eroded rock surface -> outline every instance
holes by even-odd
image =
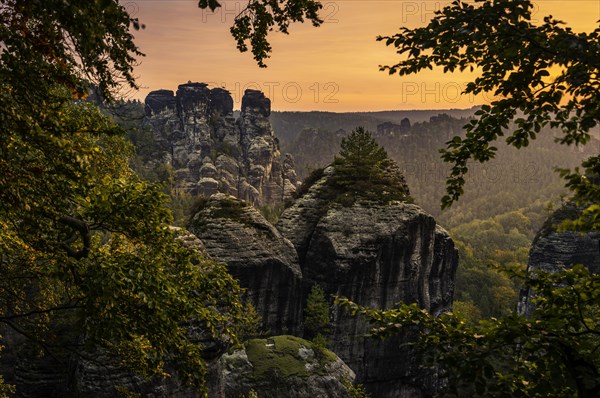
[[[205,83],[190,83],[180,85],[176,93],[168,90],[153,91],[146,96],[144,128],[152,130],[157,149],[153,162],[159,164],[165,164],[172,168],[176,187],[189,193],[208,196],[218,192],[230,194],[257,206],[278,203],[288,199],[296,189],[297,181],[293,160],[289,154],[282,154],[269,121],[270,101],[261,91],[247,90],[242,100],[241,115],[236,119],[233,115],[233,100],[229,92],[220,88],[209,89]]]
[[[325,170],[324,175],[309,188],[307,193],[283,213],[277,227],[297,248],[306,289],[315,282],[321,285],[327,294],[344,296],[360,304],[374,308],[389,308],[400,302],[413,303],[436,314],[449,310],[453,299],[454,277],[457,264],[457,253],[449,236],[433,219],[416,205],[397,201],[384,204],[359,200],[348,206],[337,203],[333,198],[329,180],[336,171],[331,167]],[[426,374],[419,370],[409,349],[399,347],[407,335],[381,342],[364,338],[368,328],[364,322],[334,307],[330,348],[334,351],[356,372],[358,381],[365,384],[374,397],[418,397],[432,394],[436,382],[433,374]]]
[[[247,289],[245,294],[263,320],[265,327],[273,334],[280,334],[286,331],[292,333],[298,332],[301,319],[301,273],[296,252],[292,244],[253,207],[230,195],[218,194],[203,202],[188,228],[203,242],[206,251],[213,260],[226,263],[231,274],[240,281],[240,285]]]
[[[558,272],[563,267],[569,268],[577,264],[583,264],[593,273],[600,274],[600,233],[594,232],[583,234],[567,231],[558,232],[556,226],[566,219],[573,219],[579,216],[579,211],[575,205],[567,204],[555,212],[546,222],[533,241],[528,260],[528,271],[542,271],[550,273]],[[519,307],[519,313],[530,317],[534,309],[534,293],[528,289],[521,292]]]

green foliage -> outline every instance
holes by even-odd
[[[597,354],[600,338],[600,275],[591,275],[584,266],[579,265],[556,274],[537,273],[526,278],[525,285],[539,293],[533,318],[529,319],[515,315],[506,316],[501,319],[492,319],[473,324],[466,323],[461,316],[450,313],[435,317],[414,305],[403,304],[392,310],[373,310],[362,307],[340,297],[336,301],[354,314],[364,315],[373,326],[371,330],[372,335],[381,338],[401,332],[414,331],[419,337],[415,344],[419,349],[422,367],[440,367],[441,376],[444,381],[440,397],[596,397],[600,392],[600,358]]]
[[[319,18],[318,13],[322,6],[319,1],[311,0],[254,0],[249,2],[239,15],[235,19],[230,31],[236,41],[238,50],[242,52],[248,51],[248,41],[253,55],[260,67],[266,67],[264,60],[269,57],[272,48],[267,39],[268,34],[275,29],[287,35],[289,26],[292,22],[304,22],[305,19],[310,21],[315,26],[319,26],[323,21]],[[222,5],[216,0],[200,0],[198,4],[200,8],[204,9],[208,8],[213,11]]]
[[[48,351],[77,348],[79,336],[85,336],[86,348],[102,346],[111,350],[121,361],[143,375],[164,374],[165,364],[171,364],[183,380],[202,387],[204,367],[200,344],[189,339],[185,324],[193,319],[214,338],[236,341],[236,325],[244,316],[239,299],[240,289],[224,267],[208,262],[180,245],[168,228],[171,217],[165,206],[166,199],[159,188],[138,180],[127,166],[127,146],[121,137],[100,135],[114,128],[92,105],[66,103],[56,109],[56,136],[47,128],[40,137],[56,145],[35,146],[18,130],[12,130],[10,152],[2,154],[7,166],[7,177],[1,181],[4,204],[0,213],[0,243],[3,254],[0,292],[11,299],[3,302],[1,322],[23,333],[36,344]],[[55,323],[66,316],[76,331],[75,341],[55,341],[50,331]]]
[[[325,346],[323,334],[329,333],[329,306],[326,299],[324,290],[318,285],[313,285],[309,294],[304,312],[304,317],[303,321],[304,329],[304,333],[307,338],[314,339],[319,342],[320,345]]]
[[[140,398],[140,394],[133,392],[128,388],[125,386],[117,386],[116,385],[115,390],[119,395],[119,397],[126,398]]]
[[[327,338],[322,334],[321,333],[317,333],[311,340],[315,347],[319,352],[322,350],[327,348],[328,342]]]
[[[259,208],[260,212],[267,221],[273,225],[277,224],[281,215],[285,209],[285,204],[281,202],[270,205],[265,205]]]
[[[239,199],[232,197],[223,198],[217,202],[211,202],[210,198],[202,197],[197,197],[193,207],[192,216],[206,209],[209,209],[211,218],[219,218],[230,219],[242,223],[247,223],[251,222],[244,217],[245,209],[249,208],[251,205]]]
[[[361,127],[359,127],[351,132],[349,136],[342,139],[340,147],[339,157],[335,158],[334,164],[342,165],[348,167],[354,167],[360,169],[366,169],[375,167],[388,158],[387,154],[383,148],[374,140],[370,132]]]
[[[0,168],[0,276],[0,323],[24,337],[35,350],[52,357],[85,355],[89,359],[98,349],[143,377],[164,376],[173,368],[180,379],[203,391],[205,367],[199,336],[190,333],[190,324],[206,338],[233,345],[245,314],[240,299],[241,290],[224,266],[212,263],[181,244],[169,227],[172,220],[162,188],[139,179],[128,166],[133,150],[125,139],[125,132],[90,103],[75,101],[92,82],[98,87],[104,99],[110,100],[121,80],[135,88],[131,71],[135,57],[139,55],[129,28],[139,26],[116,1],[68,2],[54,0],[25,2],[8,0],[1,7],[0,30],[3,46],[0,58]]]
[[[507,315],[514,311],[520,287],[516,280],[510,278],[507,271],[525,271],[527,264],[528,254],[533,235],[531,222],[522,210],[502,214],[486,220],[475,220],[458,226],[449,231],[454,240],[459,252],[460,265],[457,271],[455,296],[464,311],[471,309],[469,316],[476,320]]]
[[[15,386],[11,384],[6,383],[6,382],[3,375],[0,375],[0,398],[8,398],[14,395],[15,391]],[[4,350],[4,346],[0,346],[0,350]]]
[[[123,5],[111,0],[74,3],[59,0],[37,1],[26,1],[9,0],[2,3],[0,31],[4,50],[1,55],[3,82],[11,82],[11,88],[4,86],[1,91],[6,96],[17,93],[27,93],[27,99],[34,101],[29,104],[31,110],[39,106],[51,87],[58,82],[71,90],[78,95],[84,95],[83,75],[87,80],[87,84],[95,84],[104,99],[113,99],[114,89],[119,88],[125,82],[129,87],[137,88],[132,73],[136,58],[143,55],[134,44],[131,28],[138,29],[142,27],[137,19],[130,16]],[[6,111],[12,108],[1,107]]]
[[[361,384],[356,385],[356,386],[352,384],[350,380],[346,379],[343,379],[342,382],[350,398],[370,398],[370,396],[366,391],[363,385]]]
[[[351,206],[358,198],[382,203],[386,203],[393,200],[410,201],[408,189],[397,164],[387,157],[385,150],[375,142],[370,133],[359,126],[358,128],[342,139],[340,152],[334,161],[335,172],[331,178],[329,184],[338,194],[336,201],[345,206]]]
[[[170,194],[168,206],[172,213],[173,217],[172,225],[180,227],[185,227],[193,215],[190,210],[196,206],[196,200],[194,196],[182,190],[177,190],[173,189]]]
[[[483,319],[484,319],[480,310],[476,304],[472,300],[467,301],[455,300],[453,303],[452,310],[458,317],[462,318],[469,324],[474,324]]]
[[[240,326],[239,339],[242,343],[250,339],[255,339],[263,336],[267,333],[262,329],[262,317],[257,313],[256,308],[249,302],[245,303],[243,311],[245,315],[242,323]]]
[[[217,149],[219,153],[220,154],[224,154],[229,156],[235,159],[237,159],[241,157],[241,148],[237,145],[226,142],[224,142],[220,144],[220,145]],[[216,159],[217,155],[213,158]]]
[[[600,230],[600,207],[598,204],[600,201],[600,156],[596,156],[588,158],[582,165],[585,171],[582,173],[577,167],[573,173],[565,169],[560,171],[561,175],[567,180],[566,186],[574,193],[572,200],[574,203],[583,208],[577,219],[564,221],[561,227],[565,229],[577,230],[581,232],[597,231]]]
[[[458,0],[438,11],[426,27],[414,29],[402,28],[399,34],[377,38],[396,48],[399,54],[406,54],[407,58],[394,65],[381,67],[391,74],[409,75],[434,66],[443,67],[444,72],[471,70],[481,71],[478,77],[466,85],[465,94],[490,93],[501,98],[481,107],[466,127],[466,137],[457,136],[447,142],[447,148],[442,151],[444,160],[452,164],[450,175],[447,181],[447,194],[442,200],[442,207],[448,207],[462,195],[470,160],[485,162],[493,158],[498,150],[492,143],[506,134],[506,143],[517,148],[527,147],[545,125],[559,128],[563,132],[558,142],[569,145],[583,145],[590,141],[590,132],[600,120],[600,110],[597,52],[600,34],[600,27],[590,33],[575,33],[562,22],[548,16],[537,26],[532,19],[533,3],[528,0],[477,1],[472,4]],[[571,174],[564,172],[569,188],[577,193],[577,199],[592,199],[586,204],[598,202],[599,192],[591,189],[578,172]],[[593,171],[599,162],[598,156],[593,156],[584,167]],[[589,211],[593,225],[597,209],[590,207]]]

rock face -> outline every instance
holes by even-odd
[[[252,390],[261,398],[304,398],[308,397],[321,398],[342,398],[351,397],[347,387],[352,384],[355,377],[351,369],[346,366],[342,360],[329,350],[316,348],[311,342],[292,336],[276,336],[272,338],[250,340],[246,345],[246,349],[224,355],[220,360],[223,390],[221,397],[240,397],[247,396],[248,392]]]
[[[332,165],[316,176],[312,185],[303,187],[304,195],[283,212],[276,230],[254,208],[231,196],[216,194],[202,202],[188,229],[202,241],[206,251],[214,260],[226,263],[230,271],[247,290],[248,297],[263,317],[265,325],[274,335],[286,331],[299,336],[302,332],[302,311],[312,285],[319,284],[329,295],[342,295],[362,305],[377,308],[391,308],[400,302],[415,303],[435,314],[449,310],[452,303],[457,253],[449,236],[432,218],[417,206],[401,201],[377,201],[377,195],[347,195],[339,181],[348,181]],[[329,347],[356,373],[357,379],[375,397],[426,397],[434,394],[437,381],[434,373],[419,370],[411,350],[401,346],[412,337],[402,336],[381,342],[365,338],[369,326],[362,320],[351,316],[332,306],[331,331],[328,335]],[[409,195],[404,179],[396,167],[389,166],[385,172],[391,185],[383,190],[394,188]],[[242,375],[233,376],[235,385],[248,385],[250,377],[244,374],[248,361],[241,352],[229,359],[241,367]],[[270,390],[259,383],[251,385],[266,388],[267,396],[288,396],[277,390]],[[255,107],[260,113],[260,103]]]
[[[304,295],[311,284],[318,283],[329,294],[342,295],[360,304],[376,308],[389,308],[400,302],[413,303],[436,314],[449,309],[452,303],[457,256],[452,240],[433,218],[414,205],[400,202],[381,204],[356,202],[347,208],[331,200],[328,182],[335,170],[329,166],[321,178],[309,188],[307,193],[283,213],[277,227],[294,245],[298,251],[305,286]],[[356,372],[359,383],[363,383],[374,397],[417,397],[430,395],[435,387],[434,376],[420,372],[412,360],[410,351],[399,347],[400,338],[380,342],[363,338],[368,329],[364,322],[334,308],[330,348],[334,351]]]
[[[153,133],[157,149],[155,162],[169,165],[173,170],[176,188],[195,194],[207,196],[219,192],[230,194],[257,206],[282,202],[296,190],[297,180],[292,157],[288,154],[281,154],[278,141],[273,132],[268,118],[270,114],[270,100],[259,91],[247,89],[243,98],[240,117],[236,120],[233,115],[233,99],[226,90],[219,88],[209,89],[205,83],[187,83],[179,86],[175,94],[167,89],[150,92],[145,101],[145,111],[144,128],[150,129]]]
[[[71,396],[91,397],[100,398],[113,398],[121,396],[126,392],[142,397],[165,398],[194,398],[201,396],[194,391],[194,389],[184,385],[175,378],[168,379],[154,378],[150,380],[140,377],[133,376],[117,366],[107,365],[110,362],[99,364],[80,359],[77,364],[77,368],[73,378],[75,382],[75,385]]]
[[[223,194],[216,194],[201,204],[188,229],[201,240],[209,256],[216,261],[226,263],[231,274],[239,280],[242,287],[247,289],[246,296],[262,317],[266,329],[272,334],[280,334],[284,332],[298,333],[301,319],[301,273],[296,252],[293,245],[279,233],[277,229],[267,222],[255,208],[231,196]]]
[[[376,136],[397,136],[402,134],[406,134],[410,131],[411,125],[409,118],[403,118],[400,124],[396,124],[391,122],[385,122],[381,124],[377,125]]]
[[[572,204],[566,204],[549,218],[534,240],[529,254],[528,271],[542,271],[552,273],[557,272],[563,267],[570,267],[576,264],[583,264],[593,273],[600,273],[600,232],[591,232],[584,235],[574,232],[557,232],[556,227],[561,221],[578,217],[580,211]],[[534,310],[533,300],[534,294],[528,289],[521,292],[519,307],[519,313],[529,317]]]

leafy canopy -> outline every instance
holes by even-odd
[[[294,22],[303,22],[308,19],[316,27],[320,26],[323,21],[319,18],[318,12],[323,8],[319,0],[249,0],[246,6],[236,17],[230,31],[240,52],[247,52],[249,43],[254,58],[260,67],[266,67],[265,60],[273,50],[267,39],[270,32],[275,29],[287,35],[290,24]],[[209,8],[213,12],[222,5],[218,0],[200,0],[198,4],[201,9]]]
[[[494,157],[497,150],[492,144],[504,135],[507,144],[520,148],[528,145],[545,125],[560,128],[563,135],[557,140],[564,145],[583,145],[590,141],[590,131],[600,122],[600,77],[599,28],[589,33],[577,33],[551,16],[545,17],[542,24],[537,25],[532,21],[533,3],[528,0],[509,0],[465,2],[458,0],[440,10],[426,27],[414,29],[402,28],[398,34],[377,38],[407,57],[395,65],[380,67],[391,74],[408,75],[438,66],[445,72],[476,70],[479,76],[467,84],[464,93],[473,94],[488,92],[500,98],[482,107],[466,127],[466,136],[453,138],[442,151],[443,159],[453,165],[447,183],[447,194],[442,200],[442,207],[448,207],[462,195],[469,160],[484,162]],[[597,203],[598,190],[593,188],[579,172],[571,173],[564,171],[564,175],[570,188],[577,193],[577,199],[589,199],[584,192],[593,193]],[[600,170],[600,161],[595,157],[583,164],[588,173],[597,174]],[[600,208],[588,208],[589,217],[598,220]]]
[[[90,104],[74,100],[93,82],[109,101],[122,83],[135,88],[132,72],[135,57],[140,55],[130,30],[139,26],[116,1],[6,0],[0,9],[0,35],[3,47],[0,57],[0,250],[0,321],[7,332],[25,337],[36,351],[57,358],[73,355],[95,360],[93,354],[99,347],[143,376],[166,375],[166,368],[174,369],[181,379],[202,390],[205,371],[203,342],[223,346],[234,343],[244,316],[239,286],[223,266],[208,261],[196,252],[183,246],[169,227],[171,216],[165,206],[166,198],[159,187],[140,180],[128,166],[131,149],[121,128]]]
[[[501,98],[481,108],[466,128],[466,136],[453,138],[442,152],[443,159],[453,164],[442,206],[447,208],[462,195],[469,160],[484,162],[494,157],[497,149],[491,144],[505,135],[507,144],[520,148],[528,145],[546,124],[561,129],[560,144],[583,145],[590,141],[590,131],[600,121],[599,78],[599,28],[590,33],[575,33],[561,22],[547,16],[539,27],[532,22],[533,4],[527,0],[476,0],[468,3],[457,0],[438,12],[426,27],[413,29],[403,28],[399,34],[379,38],[407,57],[396,65],[380,67],[392,74],[408,75],[440,65],[447,72],[478,69],[480,75],[466,86],[465,93],[490,92]],[[423,366],[439,369],[442,381],[440,395],[450,397],[600,397],[600,316],[600,275],[593,275],[581,264],[554,274],[539,272],[525,275],[524,286],[536,292],[535,311],[530,319],[515,314],[468,325],[460,316],[450,313],[435,317],[414,305],[402,304],[391,310],[370,310],[339,297],[337,302],[352,312],[366,317],[373,325],[372,334],[381,338],[401,332],[415,333]],[[600,156],[593,156],[583,163],[587,176],[578,172],[562,171],[576,203],[584,206],[583,216],[566,225],[579,231],[600,230],[600,192],[597,181],[600,170]]]
[[[436,317],[412,304],[404,304],[391,310],[373,310],[362,307],[340,297],[336,302],[353,313],[365,316],[373,326],[371,333],[374,337],[383,338],[399,333],[414,333],[418,336],[416,343],[424,367],[440,368],[440,378],[445,380],[439,396],[450,397],[597,397],[600,393],[600,357],[596,354],[600,343],[600,275],[591,275],[584,266],[577,266],[560,274],[543,274],[527,279],[525,283],[537,291],[539,296],[534,317],[530,319],[515,315],[480,322],[474,325],[468,323],[459,316],[449,313]]]

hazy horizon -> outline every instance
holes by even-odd
[[[324,24],[317,29],[306,23],[291,25],[289,35],[274,32],[270,37],[273,51],[266,68],[258,68],[250,53],[239,53],[228,30],[235,16],[247,1],[222,1],[222,7],[214,13],[197,8],[197,0],[139,0],[121,2],[146,28],[135,33],[137,44],[145,55],[135,70],[141,89],[129,96],[143,101],[148,92],[160,89],[176,90],[178,85],[190,81],[207,83],[212,87],[224,87],[232,93],[235,108],[239,109],[243,93],[246,88],[260,89],[271,99],[273,111],[328,111],[337,113],[391,110],[415,110],[466,109],[489,102],[491,98],[459,95],[472,73],[443,74],[440,70],[425,71],[413,76],[392,76],[378,70],[379,64],[395,64],[399,59],[393,48],[375,40],[377,35],[394,35],[401,26],[414,27],[425,25],[436,11],[450,1],[410,1],[388,0],[358,1],[349,0],[323,1],[322,17]],[[567,8],[562,1],[542,0],[534,3],[533,21],[540,22],[548,13],[564,21],[576,31],[590,31],[596,28],[600,15],[600,2],[593,0],[573,0]]]

